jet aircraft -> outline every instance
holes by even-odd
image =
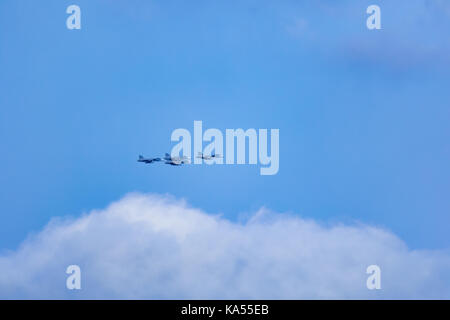
[[[197,158],[200,158],[204,160],[210,160],[216,158],[221,158],[223,157],[219,154],[215,154],[214,152],[210,155],[205,155],[201,152],[199,152]]]
[[[167,164],[175,166],[179,166],[185,163],[189,163],[189,158],[185,156],[179,157],[172,157],[170,154],[166,153],[165,152],[165,157],[164,155],[163,159],[165,162],[165,164]]]
[[[139,155],[138,162],[142,162],[148,164],[155,162],[161,161],[161,158],[145,158],[141,155]]]

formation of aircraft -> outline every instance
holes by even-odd
[[[189,157],[184,156],[180,157],[179,156],[175,157],[172,157],[169,153],[165,153],[164,157],[160,158],[161,157],[151,158],[146,158],[140,154],[137,161],[140,162],[144,163],[149,164],[156,162],[164,161],[165,164],[168,164],[174,166],[180,166],[187,163],[191,163]],[[210,155],[206,155],[201,152],[199,152],[196,158],[200,158],[204,160],[209,160],[217,158],[222,158],[222,155],[213,153]]]
[[[190,162],[189,158],[185,156],[179,157],[173,157],[169,154],[165,152],[165,156],[162,158],[156,157],[158,158],[145,158],[141,155],[139,155],[138,160],[136,161],[141,162],[148,164],[155,162],[164,161],[165,164],[168,164],[174,166],[179,166],[183,164],[188,163]]]
[[[199,152],[197,158],[200,158],[204,160],[210,160],[216,158],[221,158],[223,157],[219,154],[215,154],[215,152],[214,152],[210,155],[205,155],[201,152]]]

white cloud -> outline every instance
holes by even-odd
[[[316,2],[314,6],[309,2],[299,2],[285,14],[289,22],[286,28],[289,33],[301,40],[303,45],[328,56],[335,56],[361,62],[371,62],[403,69],[418,66],[446,68],[450,65],[450,41],[447,31],[450,27],[450,5],[448,0],[414,0],[380,1],[376,3],[369,1],[333,1],[324,0]],[[366,19],[370,16],[366,12],[366,7],[375,3],[381,7],[381,22],[382,30],[366,30]],[[301,22],[308,18],[308,28]]]
[[[18,250],[0,257],[0,298],[159,298],[166,299],[181,298],[288,298],[292,299],[313,298],[450,298],[450,257],[446,252],[417,251],[409,250],[401,240],[388,231],[364,225],[323,227],[315,222],[291,216],[272,213],[262,209],[245,224],[235,223],[190,207],[185,203],[166,196],[131,194],[103,210],[95,211],[73,220],[55,219],[40,233],[27,239]],[[366,267],[372,264],[380,265],[382,272],[382,291],[371,291],[366,288]],[[66,267],[72,264],[80,265],[82,272],[82,291],[66,290]]]

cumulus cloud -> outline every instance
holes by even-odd
[[[411,250],[395,235],[383,229],[362,225],[346,225],[326,226],[292,215],[278,214],[262,209],[244,223],[232,222],[218,215],[212,215],[191,207],[183,201],[168,196],[131,194],[101,210],[95,210],[76,219],[54,219],[41,232],[30,237],[16,251],[0,256],[0,298],[39,298],[83,298],[87,299],[108,298],[184,299],[243,298],[293,299],[348,298],[450,298],[450,255],[439,251]],[[66,267],[73,264],[80,265],[82,274],[82,288],[79,292],[66,290]],[[382,273],[382,290],[367,290],[366,285],[366,267],[373,264],[380,265]]]

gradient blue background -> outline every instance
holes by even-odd
[[[187,199],[191,205],[236,220],[264,206],[279,212],[291,212],[327,223],[362,222],[385,227],[395,232],[413,248],[449,248],[450,172],[449,126],[450,112],[450,8],[441,1],[308,1],[119,1],[95,0],[47,1],[1,0],[0,8],[0,250],[13,249],[31,232],[39,231],[53,216],[79,215],[92,209],[102,207],[132,191],[167,193]],[[158,156],[171,150],[170,133],[177,128],[193,129],[193,120],[202,120],[205,128],[280,128],[280,172],[274,176],[260,176],[258,166],[194,166],[172,167],[159,164],[147,166],[136,162],[137,155]],[[366,28],[366,7],[374,2],[382,7],[382,30],[370,31]],[[67,30],[65,9],[72,4],[80,5],[82,12],[82,30]]]

